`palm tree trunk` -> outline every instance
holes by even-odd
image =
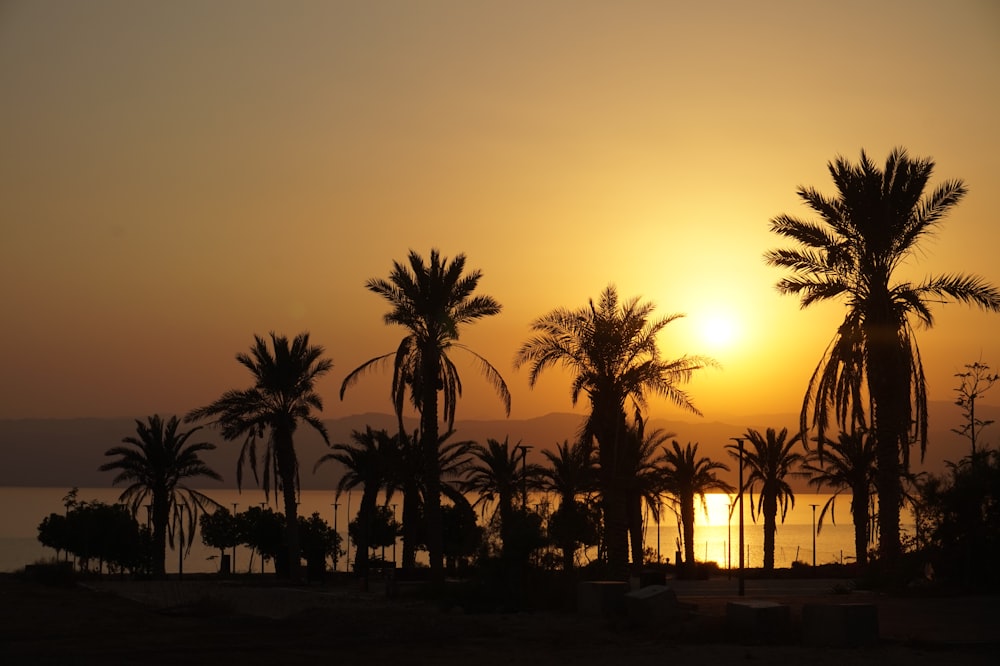
[[[432,581],[439,586],[443,586],[444,580],[443,545],[443,525],[440,500],[440,471],[438,421],[438,396],[440,376],[440,362],[439,351],[433,344],[421,351],[423,394],[421,402],[421,436],[424,464],[426,540],[428,549]]]
[[[876,472],[878,491],[878,522],[880,561],[886,572],[891,576],[898,572],[901,556],[901,546],[899,522],[902,494],[900,457],[908,448],[909,416],[909,363],[904,361],[904,355],[894,326],[875,323],[866,331],[871,349],[869,356],[868,382],[873,404],[872,420],[876,436]]]
[[[868,496],[865,488],[860,488],[853,491],[852,504],[852,516],[854,527],[855,555],[856,562],[862,566],[867,566],[868,522],[868,515],[867,508]]]
[[[605,541],[607,553],[609,576],[613,579],[626,581],[629,577],[628,558],[628,529],[625,493],[620,486],[612,481],[605,486],[603,500],[605,527]]]
[[[371,535],[371,527],[377,500],[377,488],[370,488],[366,486],[363,492],[357,520],[358,529],[356,533],[357,537],[356,545],[355,572],[362,577],[367,577],[369,568]]]
[[[684,535],[684,541],[685,563],[689,570],[693,567],[695,560],[694,547],[694,529],[695,517],[694,498],[693,493],[689,496],[686,492],[681,499],[681,516]]]
[[[402,515],[403,531],[402,562],[402,569],[414,569],[416,565],[416,549],[420,538],[419,511],[419,491],[414,485],[408,485],[404,490]]]
[[[763,505],[764,521],[764,541],[763,546],[764,550],[763,565],[763,569],[768,572],[773,571],[774,567],[776,526],[777,502],[777,498],[770,492],[768,492],[761,497],[761,501]]]
[[[167,540],[167,525],[169,518],[169,511],[168,500],[162,494],[154,493],[152,513],[153,531],[153,578],[162,579],[166,577],[165,568]]]
[[[630,491],[627,496],[628,526],[631,549],[631,559],[634,566],[641,566],[645,557],[643,551],[644,540],[642,520],[642,499],[640,495],[634,491]]]
[[[285,518],[285,533],[288,561],[288,578],[293,582],[299,582],[301,577],[298,516],[297,511],[298,499],[296,491],[296,469],[294,448],[290,429],[285,428],[276,428],[274,433],[278,475],[281,480]]]

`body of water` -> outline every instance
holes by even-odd
[[[37,561],[54,558],[56,552],[41,545],[37,539],[37,527],[48,514],[64,512],[63,499],[69,488],[1,487],[0,496],[0,571],[13,571]],[[698,561],[716,561],[724,568],[729,561],[734,568],[738,563],[738,514],[727,520],[730,497],[720,494],[709,495],[709,514],[707,519],[699,504],[695,536],[695,556]],[[813,560],[812,504],[817,504],[816,517],[830,495],[802,493],[796,496],[795,508],[790,510],[784,524],[779,523],[776,536],[775,563],[776,567],[787,567],[796,560],[811,564]],[[816,564],[854,561],[853,527],[850,521],[849,498],[841,496],[837,501],[837,525],[827,520],[816,538]],[[316,511],[346,539],[347,524],[357,513],[360,493],[345,494],[338,501],[332,491],[302,491],[300,513],[306,517]],[[678,529],[674,514],[664,508],[660,526],[647,519],[646,548],[673,562],[678,542]],[[210,489],[202,491],[229,510],[241,511],[266,501],[261,490]],[[185,572],[208,573],[219,569],[218,551],[203,546],[199,535],[182,565]],[[763,556],[763,526],[752,522],[746,502],[745,513],[745,562],[748,567],[761,567]],[[116,502],[122,490],[114,488],[81,488],[77,496],[80,501]],[[234,568],[238,571],[260,571],[260,561],[247,548],[237,547]],[[177,551],[167,551],[167,571],[176,574],[180,564]],[[338,569],[346,570],[346,558],[341,558]],[[272,494],[271,507],[281,510]],[[388,560],[394,556],[390,547],[385,553]],[[396,504],[397,516],[401,513],[401,504]],[[401,557],[401,543],[396,554]]]

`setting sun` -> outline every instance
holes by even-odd
[[[734,317],[724,312],[714,311],[701,318],[699,330],[701,338],[706,345],[714,349],[721,349],[730,347],[738,342],[739,335],[738,324]]]

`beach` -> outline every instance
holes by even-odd
[[[820,594],[808,587],[802,595],[783,587],[771,598],[791,608],[793,632],[777,644],[757,644],[728,637],[725,627],[726,605],[735,597],[712,587],[700,595],[696,584],[679,585],[678,598],[697,607],[687,620],[639,627],[621,618],[594,617],[566,611],[467,613],[461,607],[404,596],[390,600],[377,584],[362,592],[355,584],[306,587],[232,585],[207,579],[157,582],[101,581],[73,587],[45,586],[7,574],[0,576],[0,657],[8,664],[238,664],[392,663],[497,665],[502,664],[673,664],[798,663],[827,664],[993,664],[1000,642],[996,634],[1000,598],[993,596],[894,596],[854,593],[847,595]],[[862,648],[806,647],[796,640],[794,629],[805,603],[860,601],[878,606],[879,644]]]

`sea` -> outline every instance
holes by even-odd
[[[775,542],[775,567],[790,567],[795,560],[808,564],[847,563],[854,560],[854,540],[849,497],[838,496],[834,505],[835,522],[827,515],[820,530],[814,530],[814,515],[817,522],[830,494],[796,493],[794,507],[790,508],[784,522],[778,524]],[[0,487],[0,571],[12,573],[27,565],[56,558],[55,550],[41,546],[37,538],[38,525],[51,513],[63,513],[68,488],[40,487]],[[706,507],[696,506],[695,560],[716,562],[721,567],[738,566],[738,511],[728,512],[734,496],[715,493],[707,495]],[[342,535],[346,544],[348,522],[357,515],[360,493],[346,493],[337,498],[332,491],[306,490],[301,493],[300,514],[306,517],[316,512]],[[645,550],[655,559],[673,562],[680,547],[679,526],[674,513],[664,505],[658,525],[648,510],[645,516]],[[168,550],[166,561],[168,573],[176,573],[182,566],[185,573],[210,573],[220,570],[219,551],[203,545],[198,535],[189,553]],[[212,489],[201,491],[231,511],[242,511],[251,506],[269,504],[278,511],[282,507],[272,493],[269,499],[258,489]],[[749,501],[745,501],[744,512],[745,566],[760,567],[763,561],[763,524],[751,519]],[[77,500],[116,503],[122,490],[117,488],[79,488]],[[261,570],[261,560],[249,549],[237,546],[234,556],[234,571],[256,572]],[[531,496],[528,500],[542,511],[555,506],[551,498]],[[350,557],[339,558],[338,569],[344,572],[354,558],[353,548]],[[401,554],[401,542],[398,548],[386,548],[385,557],[390,560]],[[903,531],[913,532],[904,515]],[[583,554],[584,561],[596,555],[592,550]],[[394,508],[401,514],[401,503]]]

